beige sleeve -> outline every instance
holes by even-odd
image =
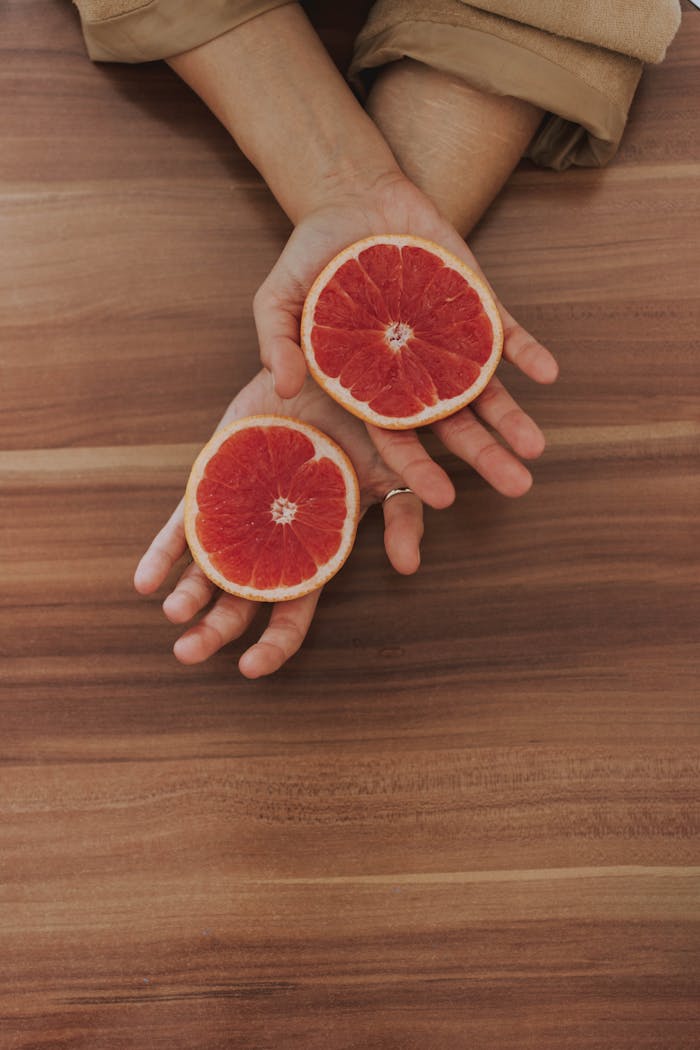
[[[471,4],[457,0],[378,0],[357,40],[349,77],[360,89],[371,80],[371,70],[406,56],[461,78],[478,90],[521,98],[548,111],[526,154],[540,164],[560,170],[572,165],[601,166],[615,154],[623,132],[631,102],[645,62],[660,62],[680,23],[679,0],[577,0],[576,4],[557,0],[475,0]]]
[[[264,12],[284,5],[292,0],[74,0],[80,14],[84,37],[89,55],[94,61],[112,61],[133,63],[166,58],[193,48]]]

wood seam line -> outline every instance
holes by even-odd
[[[680,866],[663,866],[619,865],[607,867],[556,868],[548,869],[504,869],[462,872],[399,873],[379,875],[335,876],[312,878],[286,878],[249,880],[257,885],[285,886],[290,885],[397,884],[468,883],[544,881],[559,880],[642,877],[677,878],[695,878],[700,880],[700,867]]]
[[[150,470],[155,466],[187,467],[202,445],[192,443],[167,444],[25,449],[0,452],[0,474],[13,475],[30,473],[50,475],[64,471],[79,475],[81,470],[102,472],[125,467]],[[557,427],[546,430],[547,448],[551,451],[572,447],[628,447],[637,443],[643,446],[642,452],[647,455],[649,443],[695,439],[700,436],[700,423],[692,420],[681,420],[652,423],[571,427]]]
[[[261,178],[237,178],[223,177],[217,173],[204,178],[193,179],[185,177],[168,179],[166,187],[161,177],[137,176],[128,179],[92,178],[87,183],[71,180],[50,182],[42,181],[0,181],[0,199],[34,199],[38,197],[48,200],[55,197],[97,195],[117,187],[123,195],[141,194],[151,186],[153,195],[171,195],[179,190],[190,193],[194,190],[201,195],[207,195],[214,189],[227,193],[254,190],[270,192]],[[614,167],[605,170],[606,187],[619,183],[642,182],[657,178],[671,179],[693,177],[700,172],[700,166],[696,161],[689,160],[672,163],[645,164],[640,166]],[[509,177],[509,184],[541,186],[547,181],[554,183],[560,179],[560,174],[541,170],[518,169]],[[581,182],[601,180],[600,169],[577,169],[570,176]]]

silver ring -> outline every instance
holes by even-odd
[[[411,488],[407,487],[398,487],[390,490],[383,498],[382,503],[384,504],[393,497],[402,494],[415,494]]]

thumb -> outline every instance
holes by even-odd
[[[260,356],[263,364],[272,374],[276,393],[282,398],[292,398],[300,392],[306,376],[306,364],[299,343],[299,320],[303,303],[296,303],[288,299],[278,287],[278,280],[275,267],[254,297],[253,312],[260,348]]]

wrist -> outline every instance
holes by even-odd
[[[293,218],[295,225],[315,212],[357,204],[378,205],[396,185],[407,180],[396,163],[382,164],[381,160],[353,162],[352,158],[343,158],[342,162],[334,166],[330,165],[317,175],[305,194]]]

